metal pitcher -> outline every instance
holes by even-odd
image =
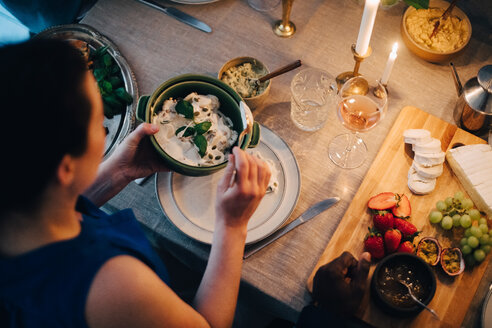
[[[454,120],[460,128],[479,136],[485,133],[491,127],[492,119],[492,65],[485,66],[480,69],[477,76],[470,79],[462,87],[460,80],[453,63],[450,63],[457,91],[459,98],[456,104],[453,114]]]

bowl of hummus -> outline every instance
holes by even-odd
[[[417,9],[413,7],[409,7],[404,13],[401,24],[401,34],[404,42],[409,50],[419,57],[427,61],[435,63],[441,63],[447,61],[461,53],[470,41],[472,30],[470,21],[464,12],[455,6],[450,15],[445,19],[440,19],[442,15],[450,3],[442,0],[429,0],[429,9]],[[440,20],[438,31],[431,38],[436,22]]]
[[[254,109],[262,105],[270,92],[271,82],[270,80],[262,83],[257,83],[257,79],[269,73],[268,68],[260,61],[252,57],[237,57],[225,63],[219,71],[218,76],[219,79],[234,89],[245,101],[250,108]]]
[[[186,74],[171,79],[163,83],[150,95],[141,96],[138,101],[136,117],[141,121],[155,124],[160,127],[159,131],[150,138],[154,148],[170,169],[181,174],[191,176],[202,176],[214,173],[226,166],[228,157],[235,145],[243,149],[255,147],[259,142],[260,133],[258,124],[254,122],[250,111],[241,104],[242,99],[234,90],[219,80],[204,75]],[[242,138],[238,138],[242,131],[246,129],[243,118],[245,115],[248,128],[248,133]]]

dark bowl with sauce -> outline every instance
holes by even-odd
[[[424,309],[409,296],[407,289],[401,284],[397,280],[405,281],[412,289],[417,298],[425,304],[429,304],[435,294],[436,286],[436,278],[430,266],[423,260],[415,255],[407,253],[396,253],[383,258],[376,267],[371,280],[371,296],[375,303],[385,312],[393,316],[402,317],[408,317],[417,315]]]

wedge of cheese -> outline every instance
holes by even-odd
[[[485,212],[492,219],[492,147],[485,144],[477,144],[464,146],[448,150],[446,154],[446,159],[462,185],[480,211]]]

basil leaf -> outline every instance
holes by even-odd
[[[116,76],[112,76],[107,79],[112,85],[114,89],[118,88],[118,87],[123,85],[123,81],[118,77]]]
[[[211,126],[211,122],[207,121],[200,123],[195,125],[196,134],[201,135],[205,133],[209,130]]]
[[[182,100],[181,100],[176,104],[175,108],[176,112],[183,115],[184,117],[189,119],[193,119],[194,116],[193,107],[189,102]]]
[[[203,135],[196,135],[194,138],[194,142],[198,149],[199,154],[202,158],[205,154],[207,149],[207,141]]]
[[[110,67],[112,65],[113,61],[113,60],[110,54],[106,53],[102,58],[103,62],[106,67]]]
[[[188,127],[184,133],[183,132],[183,137],[187,137],[195,134],[195,129],[192,127]],[[183,127],[178,128],[175,133],[176,136],[187,127],[185,126],[181,126]]]
[[[98,58],[104,55],[104,53],[105,55],[107,51],[109,47],[110,46],[106,46],[102,47],[96,50],[94,54],[94,58]]]
[[[105,78],[107,76],[108,72],[106,69],[107,68],[95,68],[93,72],[95,78],[97,82],[99,82]]]
[[[111,74],[116,74],[120,72],[121,71],[119,66],[115,63],[115,64],[111,66],[110,71]]]
[[[103,90],[107,93],[111,93],[113,91],[112,89],[112,85],[108,81],[104,80],[98,83],[101,90]]]
[[[407,5],[415,7],[417,9],[428,9],[429,5],[429,0],[404,0],[404,1]]]
[[[128,105],[132,103],[133,101],[133,99],[129,93],[122,87],[118,88],[114,91],[114,92],[117,97]]]

